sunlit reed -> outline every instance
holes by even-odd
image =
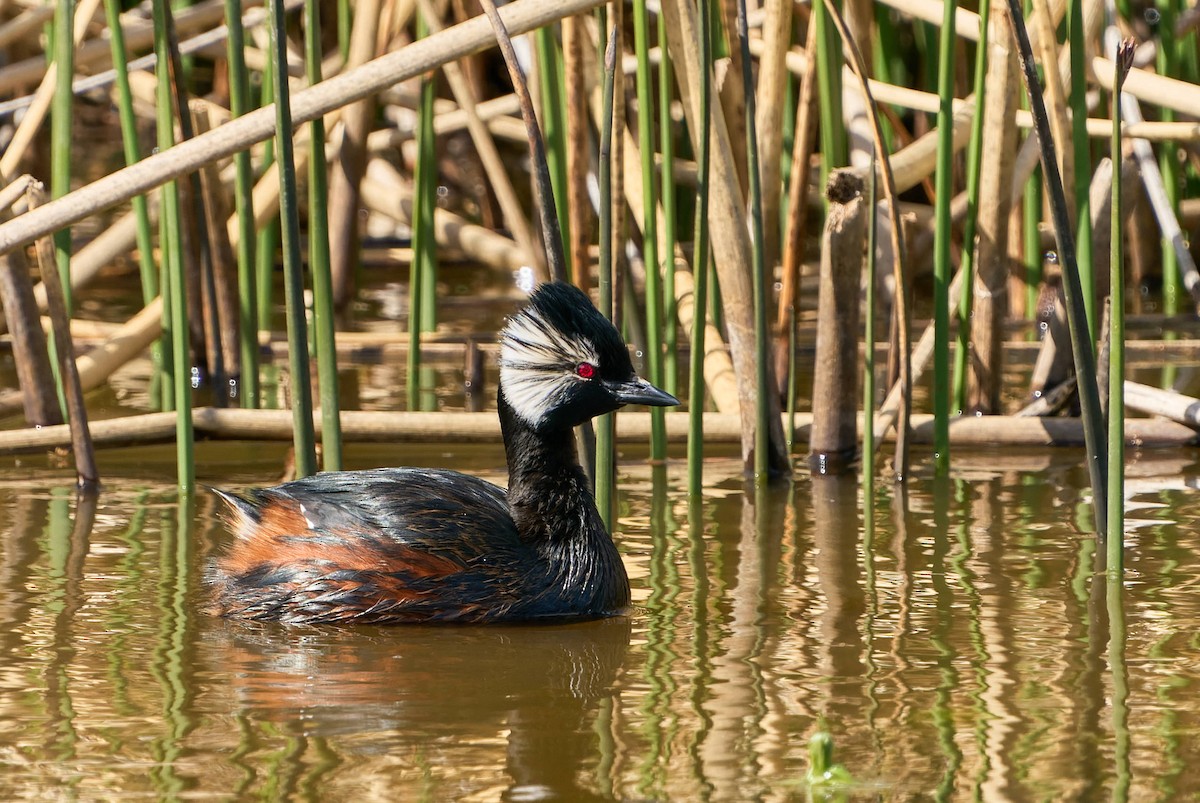
[[[322,468],[335,472],[343,467],[333,294],[331,274],[327,185],[327,170],[325,154],[326,137],[323,118],[318,116],[310,124],[308,236],[309,262],[313,292],[313,324],[315,333],[322,428]],[[309,84],[314,85],[322,80],[321,60],[322,56],[319,6],[316,0],[306,0],[304,11],[305,31],[306,71]]]
[[[271,0],[268,4],[270,13],[269,30],[276,118],[275,150],[280,169],[280,216],[288,342],[291,404],[294,430],[295,472],[297,477],[308,476],[316,472],[315,442],[304,286],[300,242],[298,196],[292,137],[293,128],[288,84],[285,17],[281,0]]]

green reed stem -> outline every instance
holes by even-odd
[[[645,267],[646,349],[647,379],[655,385],[662,386],[662,293],[657,240],[657,194],[655,186],[654,131],[654,100],[649,52],[648,15],[645,0],[634,0],[633,10],[635,45],[637,60],[636,85],[638,108],[638,130],[641,161],[644,215],[643,228],[643,254]],[[651,407],[650,455],[652,460],[663,460],[666,456],[665,410],[660,407]]]
[[[338,50],[343,60],[348,59],[352,29],[352,21],[351,0],[337,0],[337,30]]]
[[[558,222],[563,242],[570,242],[567,190],[566,104],[563,57],[556,40],[553,25],[537,29],[534,36],[539,68],[538,73],[541,95],[542,119],[547,161],[553,191]],[[565,272],[571,276],[570,249],[564,249]]]
[[[981,0],[979,5],[980,25],[980,41],[977,47],[973,88],[976,113],[973,118],[967,158],[967,209],[963,223],[963,241],[961,265],[962,278],[957,309],[958,322],[953,383],[954,409],[961,413],[966,410],[967,376],[969,349],[969,327],[973,298],[973,266],[981,169],[982,165],[983,107],[986,90],[988,35],[988,19],[990,12],[990,0]],[[942,124],[939,117],[939,133]]]
[[[1125,333],[1123,251],[1121,232],[1122,213],[1121,180],[1121,160],[1122,148],[1120,99],[1124,81],[1132,65],[1134,46],[1131,39],[1118,45],[1111,102],[1112,131],[1110,153],[1113,166],[1113,179],[1111,185],[1110,234],[1110,287],[1108,397],[1108,437],[1109,461],[1108,490],[1107,571],[1110,578],[1120,578],[1123,574],[1124,498],[1124,413],[1123,390],[1125,375],[1124,337]]]
[[[1174,0],[1157,0],[1155,5],[1161,15],[1157,30],[1158,40],[1156,69],[1160,75],[1179,78],[1179,61],[1174,32],[1175,18]],[[1169,316],[1177,315],[1180,307],[1181,287],[1180,268],[1177,255],[1169,239],[1163,237],[1161,250],[1162,294],[1163,314]],[[1180,195],[1179,190],[1180,174],[1176,143],[1169,141],[1161,143],[1159,164],[1168,200],[1174,214],[1178,217]],[[1177,371],[1175,366],[1168,364],[1163,367],[1162,385],[1166,388],[1173,387]],[[1178,119],[1174,110],[1164,106],[1160,110],[1160,121],[1172,122]],[[1164,340],[1175,340],[1175,331],[1167,331],[1163,333]],[[1119,182],[1119,162],[1115,161],[1114,184]]]
[[[273,282],[276,252],[279,242],[279,224],[277,220],[273,220],[258,230],[255,240],[255,265],[257,312],[257,330],[272,330],[272,317]],[[267,106],[274,102],[274,68],[269,58],[264,66],[261,99],[262,106]],[[275,148],[273,138],[264,142],[261,170],[266,171],[275,162]]]
[[[297,182],[292,139],[293,130],[287,72],[285,15],[282,0],[268,0],[270,45],[270,59],[274,65],[273,77],[276,117],[275,149],[280,168],[280,214],[289,356],[290,385],[294,432],[295,469],[297,478],[308,476],[316,472],[315,439],[312,414],[312,397],[300,238]]]
[[[1090,203],[1090,185],[1092,170],[1089,138],[1086,130],[1087,108],[1087,86],[1084,20],[1081,0],[1069,0],[1067,25],[1071,68],[1071,84],[1069,98],[1072,114],[1072,140],[1071,153],[1074,163],[1074,186],[1076,217],[1076,262],[1078,266],[1089,339],[1094,342],[1097,334],[1096,303],[1096,286],[1093,267]]]
[[[604,56],[603,103],[598,160],[598,175],[600,200],[598,214],[599,242],[598,273],[599,309],[611,322],[613,317],[612,200],[612,163],[613,113],[617,38],[618,32],[615,26],[610,32]],[[606,528],[611,531],[615,518],[615,414],[609,413],[596,418],[595,498],[597,506]]]
[[[436,170],[432,122],[433,118],[434,84],[432,76],[428,75],[422,78],[420,101],[418,109],[417,158],[415,169],[412,227],[413,233],[413,261],[410,270],[410,299],[407,398],[409,410],[420,410],[420,348],[421,334],[434,328],[435,307],[431,299],[436,290],[436,266],[433,237],[433,217],[436,200]],[[419,39],[428,35],[428,26],[423,17],[418,15],[417,32]]]
[[[752,60],[749,47],[748,25],[745,0],[737,0],[737,24],[743,62],[743,85],[745,97],[748,176],[749,180],[752,241],[752,281],[755,329],[756,367],[756,422],[754,471],[756,484],[761,486],[769,480],[769,411],[768,394],[778,391],[768,386],[769,334],[767,328],[765,273],[763,242],[764,234],[761,181],[755,119],[755,99]]]
[[[1050,198],[1050,206],[1063,269],[1063,286],[1073,355],[1078,381],[1078,388],[1097,532],[1106,532],[1108,459],[1101,433],[1104,428],[1100,407],[1092,342],[1088,336],[1087,318],[1076,248],[1067,208],[1064,188],[1057,164],[1054,143],[1025,23],[1020,0],[1008,0],[1010,18],[1041,152],[1040,159]]]
[[[322,427],[322,465],[325,470],[337,471],[343,468],[335,329],[329,234],[327,176],[325,153],[326,134],[322,117],[318,116],[310,124],[309,195],[309,264],[313,286],[313,325],[315,330]],[[306,0],[304,13],[305,25],[306,72],[310,86],[322,81],[321,60],[322,56],[319,8],[317,0]]]
[[[177,482],[181,493],[188,494],[194,489],[195,479],[191,409],[191,364],[188,320],[187,289],[184,267],[182,225],[177,180],[163,184],[160,212],[161,245],[163,253],[164,337],[168,335],[171,343],[170,360],[164,359],[164,368],[169,378],[170,400],[176,410]],[[175,145],[173,94],[171,83],[170,53],[165,0],[153,0],[154,48],[156,56],[156,106],[157,144],[161,152]]]
[[[820,138],[822,155],[820,179],[822,188],[826,185],[829,173],[833,168],[845,165],[848,160],[846,134],[843,122],[841,96],[842,45],[836,30],[828,18],[829,12],[822,1],[812,4],[812,24],[817,26],[816,40],[817,48],[816,64],[818,101],[820,109]]]
[[[1023,197],[1023,254],[1025,272],[1026,312],[1026,319],[1036,319],[1038,312],[1037,307],[1043,275],[1043,259],[1041,247],[1040,227],[1043,205],[1042,183],[1040,173],[1035,169],[1026,185]]]
[[[51,111],[51,198],[58,198],[70,192],[72,149],[74,53],[73,22],[76,5],[75,0],[57,0],[53,28],[53,60],[57,66],[55,90]],[[70,279],[70,255],[71,237],[69,227],[54,233],[54,240],[57,264],[63,287],[68,315],[73,308],[73,295]]]
[[[257,408],[259,404],[257,290],[255,267],[255,243],[256,235],[252,197],[253,175],[250,153],[244,150],[234,154],[235,178],[234,189],[239,234],[237,251],[239,307],[240,398],[244,408]],[[241,0],[225,0],[225,15],[228,32],[227,49],[231,112],[234,118],[242,116],[250,110],[249,76],[244,57],[245,42]]]
[[[661,191],[664,220],[662,270],[663,326],[665,351],[663,365],[662,387],[669,393],[676,394],[678,387],[678,339],[677,308],[675,294],[675,249],[677,241],[677,194],[674,174],[675,146],[671,110],[674,93],[674,83],[671,60],[668,51],[666,28],[660,15],[658,29],[658,40],[660,52],[659,89],[659,125],[661,133],[662,180]]]
[[[117,94],[117,107],[122,136],[124,156],[127,166],[141,160],[136,120],[126,62],[127,58],[123,31],[120,21],[120,0],[105,0],[105,12],[109,31]],[[149,304],[158,294],[158,280],[154,258],[153,237],[146,196],[136,196],[130,202],[137,221],[136,240],[139,253],[139,269],[142,287],[143,304]]]
[[[949,431],[950,397],[946,391],[949,387],[949,305],[951,215],[950,208],[953,191],[953,152],[954,48],[955,37],[954,22],[956,3],[948,0],[943,3],[943,19],[939,34],[938,57],[938,79],[939,109],[937,117],[937,149],[933,302],[934,318],[933,386],[936,390],[933,394],[935,474],[944,476],[949,470]],[[982,114],[976,114],[976,120],[982,119]],[[964,249],[969,248],[969,243],[964,243]]]
[[[710,108],[712,65],[711,0],[698,0],[699,70],[699,131],[695,132],[698,144],[697,165],[697,200],[694,223],[694,251],[692,263],[693,283],[693,316],[690,346],[689,385],[689,429],[687,450],[689,495],[694,503],[701,498],[703,478],[703,421],[705,393],[704,365],[708,296],[709,233],[708,222],[710,156],[711,149]]]
[[[878,216],[878,179],[875,164],[876,158],[873,153],[868,188],[868,208],[869,212],[865,298],[863,398],[862,463],[864,498],[873,501],[874,493],[875,467],[874,420],[876,386],[875,323],[875,311],[876,283],[875,278]]]

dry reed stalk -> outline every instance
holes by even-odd
[[[883,5],[901,12],[915,19],[940,27],[943,19],[943,3],[938,0],[881,0]],[[979,41],[980,23],[978,14],[959,6],[955,11],[955,33],[959,39],[974,42]]]
[[[704,375],[710,397],[720,412],[736,412],[739,408],[739,391],[733,364],[719,329],[706,316]],[[633,134],[623,122],[620,129],[616,128],[619,104],[614,104],[614,132],[620,130],[621,136],[613,136],[613,154],[626,153],[628,157],[617,162],[623,169],[612,172],[613,205],[630,211],[635,221],[644,218],[644,200],[641,189],[640,154]],[[694,277],[677,243],[673,256],[676,275],[675,294],[677,319],[681,329],[681,339],[690,341],[696,314],[694,306]],[[600,88],[595,85],[591,94],[591,110],[595,121],[602,118],[602,100]],[[665,251],[664,228],[661,219],[657,231],[660,237],[659,248]],[[589,70],[593,70],[592,55],[596,50],[592,47],[585,50]],[[592,43],[596,44],[597,30],[589,19],[588,28]],[[624,192],[624,199],[617,195],[618,187]],[[660,205],[655,212],[661,217],[662,210]],[[620,75],[619,71],[614,77],[614,82]]]
[[[39,55],[6,66],[0,73],[0,94],[7,96],[22,88],[40,83],[46,74],[48,67],[46,59]],[[224,15],[223,0],[203,0],[193,6],[180,10],[176,17],[177,32],[183,33],[200,30],[209,30],[221,24]],[[81,44],[77,49],[75,60],[77,72],[93,72],[111,65],[111,45],[104,37],[97,37]],[[128,14],[122,23],[127,50],[132,51],[149,49],[153,43],[153,26],[147,18]],[[262,0],[244,0],[243,5],[247,8],[262,4]]]
[[[1167,107],[1192,118],[1200,117],[1200,86],[1182,80],[1156,74],[1143,69],[1132,69],[1122,87],[1123,94],[1149,104]],[[1110,59],[1098,56],[1091,60],[1090,65],[1095,75],[1097,84],[1103,89],[1111,91],[1114,65]]]
[[[592,212],[586,181],[590,172],[587,80],[583,50],[587,41],[584,16],[579,15],[563,19],[561,26],[566,98],[566,144],[567,197],[569,221],[569,242],[567,246],[572,273],[572,282],[582,288],[590,287]]]
[[[782,187],[780,166],[782,161],[784,96],[787,90],[786,54],[790,48],[792,33],[792,0],[766,0],[762,37],[765,45],[759,63],[756,109],[756,131],[758,135],[764,234],[762,246],[764,261],[768,271],[772,271],[780,258],[779,212]]]
[[[7,183],[16,173],[28,149],[44,120],[55,92],[57,77],[57,62],[51,61],[35,94],[33,103],[27,110],[0,160],[0,181]],[[101,0],[83,0],[76,12],[72,29],[75,48],[78,49],[88,25],[99,6]]]
[[[274,135],[274,108],[267,106],[228,123],[208,134],[180,144],[113,173],[23,216],[0,226],[0,253],[69,225],[194,170],[215,159],[221,159]],[[495,38],[486,19],[478,17],[380,57],[365,65],[293,94],[291,105],[296,126],[371,95],[391,85],[487,47]],[[552,5],[533,0],[518,0],[505,6],[503,13],[511,33],[521,34],[598,5],[602,0],[562,0]]]
[[[756,426],[756,359],[751,282],[745,267],[751,264],[751,248],[736,166],[741,160],[735,158],[729,129],[722,114],[713,114],[710,119],[711,141],[710,205],[709,214],[712,248],[724,302],[731,355],[738,386],[740,413],[743,418],[743,460],[752,460]],[[677,82],[694,148],[700,124],[698,87],[699,57],[695,6],[686,0],[667,0],[662,7]],[[769,462],[771,470],[790,471],[780,414],[778,393],[769,393]],[[772,364],[768,364],[768,388],[778,387]]]
[[[610,170],[609,218],[611,231],[609,244],[612,257],[612,303],[611,318],[619,327],[625,320],[623,294],[624,281],[629,268],[624,247],[627,237],[626,177],[622,169]],[[627,115],[625,70],[614,68],[611,127],[610,164],[620,166],[625,164],[626,137],[614,134],[627,131]],[[617,55],[624,53],[625,3],[620,0],[609,0],[605,7],[608,25],[613,32],[613,46]],[[602,89],[594,89],[589,102],[593,120],[598,130],[604,125],[603,106]],[[594,27],[595,19],[588,19],[590,40],[597,47],[587,49],[598,54],[601,35]],[[640,177],[629,186],[641,187]],[[587,68],[595,74],[600,70],[598,66]]]
[[[36,244],[36,253],[46,292],[63,393],[66,403],[72,449],[76,465],[77,483],[81,488],[95,485],[99,479],[94,450],[88,427],[88,416],[77,366],[74,357],[74,348],[70,331],[70,318],[63,286],[57,267],[54,243],[50,236],[39,238]],[[39,182],[33,182],[28,189],[29,209],[35,209],[44,199],[44,186]]]
[[[375,443],[499,443],[502,437],[495,413],[394,412],[344,411],[342,415],[343,441]],[[963,417],[951,422],[951,444],[959,446],[1016,447],[1077,447],[1083,444],[1082,427],[1078,418],[1021,418],[1009,416]],[[197,407],[191,413],[197,438],[268,441],[290,441],[293,435],[290,411]],[[168,443],[175,439],[175,412],[137,415],[91,422],[90,428],[95,446],[108,448],[137,444]],[[1200,435],[1191,427],[1174,421],[1157,419],[1128,419],[1125,425],[1126,444],[1140,448],[1176,448],[1200,443]],[[69,446],[71,433],[66,425],[0,431],[0,455],[12,455]],[[732,445],[740,440],[740,423],[737,414],[704,413],[706,442]],[[644,444],[650,430],[650,415],[643,412],[620,412],[619,441]],[[667,438],[670,443],[684,443],[687,436],[687,416],[667,416]],[[932,443],[932,415],[913,415],[914,442]],[[794,430],[795,443],[807,442],[811,428],[811,415],[797,412]],[[319,415],[313,421],[320,434]]]
[[[527,251],[514,241],[494,231],[472,223],[448,210],[437,208],[434,212],[434,233],[436,242],[443,247],[455,248],[468,257],[484,265],[515,271],[527,264]],[[363,203],[369,208],[399,222],[411,224],[412,202],[412,189],[392,164],[380,158],[374,158],[369,164],[361,186]]]
[[[161,335],[162,300],[160,295],[128,321],[117,328],[105,342],[76,358],[81,388],[86,392],[103,384],[113,372],[145,351]],[[22,407],[23,400],[21,391],[0,390],[0,416],[8,415]],[[24,252],[14,250],[10,255]],[[175,414],[170,412],[173,421]]]
[[[988,70],[982,152],[990,155],[983,162],[980,180],[976,254],[973,310],[971,328],[974,357],[969,366],[970,385],[968,406],[977,412],[999,413],[1002,376],[1002,356],[1003,324],[1008,308],[1006,295],[1009,269],[1007,239],[1017,130],[1012,122],[1017,103],[1018,79],[1016,55],[1006,37],[995,33],[1004,30],[1006,12],[1000,3],[992,8],[990,24]]]
[[[343,108],[341,140],[330,163],[330,178],[328,191],[329,229],[334,306],[342,309],[353,295],[361,237],[359,227],[360,186],[367,162],[367,141],[370,134],[376,103],[372,96]],[[380,0],[364,0],[356,4],[349,51],[344,70],[349,71],[367,63],[377,55],[377,33],[382,26]]]
[[[1128,380],[1123,383],[1123,393],[1125,405],[1133,410],[1155,416],[1159,416],[1195,429],[1200,427],[1200,399],[1173,391],[1156,388]]]
[[[505,221],[516,242],[526,253],[526,264],[536,266],[543,281],[547,278],[534,230],[524,211],[491,133],[476,111],[476,96],[457,62],[449,62],[441,67],[455,100],[466,115],[467,127]],[[442,31],[442,24],[437,20],[430,0],[418,0],[431,33]]]
[[[43,4],[25,9],[0,27],[0,48],[6,48],[15,42],[41,34],[43,27],[53,18],[55,9],[53,4]]]
[[[868,221],[866,203],[862,196],[862,179],[849,171],[838,171],[831,175],[827,193],[830,203],[822,240],[813,387],[813,418],[808,462],[813,471],[836,473],[846,470],[852,465],[857,443],[858,374],[860,286]]]
[[[23,391],[10,392],[15,398],[9,411],[23,408],[27,424],[31,426],[48,426],[62,422],[45,336],[40,324],[38,309],[35,303],[26,254],[23,249],[16,249],[0,257],[0,300],[3,304],[4,316],[12,335],[12,346],[18,384]]]

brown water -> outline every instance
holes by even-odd
[[[682,463],[652,471],[636,453],[625,456],[618,540],[630,570],[636,606],[625,618],[569,625],[511,627],[283,628],[216,619],[203,612],[205,563],[227,541],[207,492],[180,507],[171,484],[172,450],[106,451],[107,488],[94,500],[77,500],[67,473],[38,460],[0,463],[0,799],[109,799],[120,796],[428,800],[803,800],[809,736],[825,729],[854,781],[848,793],[865,799],[1184,799],[1200,793],[1200,576],[1196,455],[1144,456],[1130,466],[1128,561],[1122,608],[1108,605],[1103,575],[1094,574],[1095,540],[1087,534],[1079,452],[956,454],[956,474],[945,483],[916,475],[905,493],[884,485],[868,521],[856,481],[801,477],[791,487],[746,492],[731,461],[713,461],[706,497],[689,505]],[[201,480],[237,486],[270,482],[281,449],[207,444],[200,448]],[[494,478],[503,476],[498,446],[405,455],[413,462],[455,466]],[[356,466],[386,462],[386,454],[351,449]],[[1110,610],[1118,625],[1110,645]]]

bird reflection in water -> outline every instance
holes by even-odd
[[[312,629],[214,619],[203,654],[213,657],[211,693],[233,693],[235,701],[214,703],[220,709],[239,710],[244,721],[273,723],[284,731],[322,740],[351,766],[358,763],[350,754],[390,753],[399,762],[419,751],[442,772],[458,772],[462,777],[447,781],[457,790],[502,790],[502,799],[606,799],[611,782],[588,783],[589,768],[606,766],[595,722],[603,700],[611,695],[630,643],[631,621],[624,616],[579,623],[543,625]],[[327,784],[340,785],[337,778],[326,777]]]

